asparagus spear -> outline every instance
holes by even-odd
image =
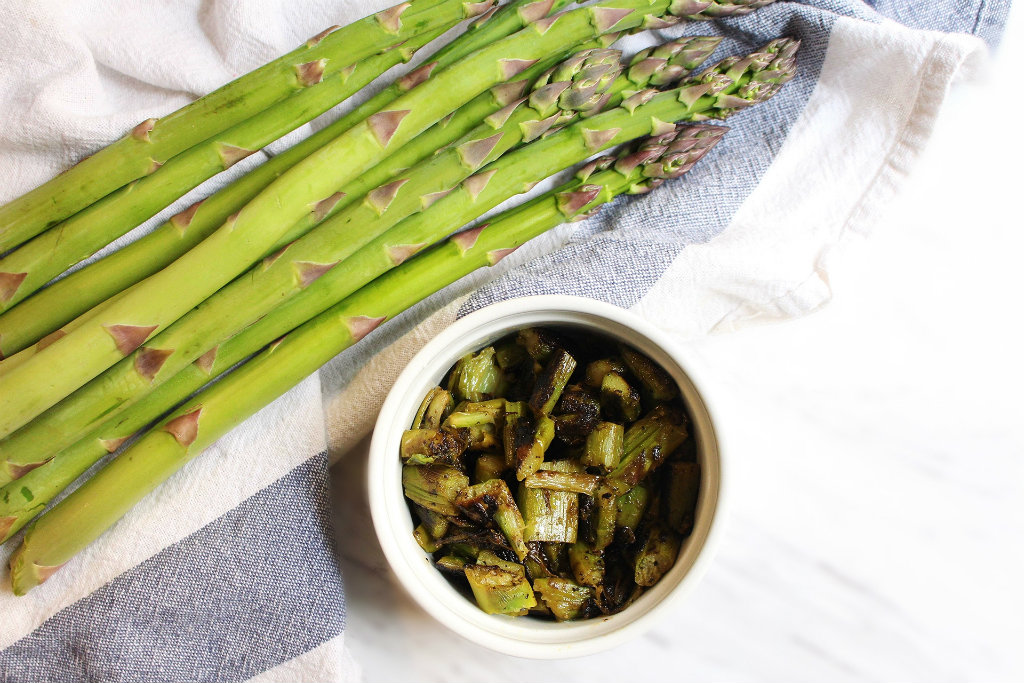
[[[198,246],[103,310],[102,317],[89,321],[0,377],[0,436],[6,436],[144,344],[146,340],[239,274],[316,204],[330,199],[341,186],[385,157],[390,149],[398,149],[443,116],[492,86],[509,78],[567,42],[579,42],[593,36],[640,25],[649,8],[647,0],[607,0],[597,5],[567,12],[538,28],[530,27],[477,51],[470,57],[430,76],[427,81],[391,103],[392,109],[381,111],[350,129],[277,179]],[[308,285],[332,263],[309,262],[295,265],[294,280]],[[165,359],[174,349],[157,349],[156,353]],[[146,375],[152,365],[144,362]]]
[[[516,165],[569,164],[590,155],[593,150],[575,138],[589,136],[581,127],[599,119],[633,126],[639,130],[664,127],[659,118],[651,116],[651,111],[669,111],[674,118],[710,117],[729,113],[742,101],[755,102],[774,94],[779,84],[791,77],[794,66],[792,55],[796,47],[795,41],[782,40],[771,43],[762,51],[749,56],[740,65],[736,59],[725,60],[694,81],[688,82],[680,88],[652,97],[648,103],[629,108],[624,101],[622,108],[594,117],[501,158],[489,166],[507,165],[510,171],[504,179],[506,196],[518,190],[524,176],[516,173]],[[412,216],[360,251],[351,261],[350,267],[328,271],[319,281],[292,300],[246,330],[244,334],[263,343],[276,338],[350,293],[358,286],[394,266],[389,248],[394,245],[423,243],[441,238],[455,225],[460,225],[492,207],[501,200],[501,196],[488,195],[490,201],[483,203],[462,191],[454,192],[438,202],[427,212]],[[6,456],[8,477],[15,477],[53,457],[62,430],[78,416],[77,407],[53,420],[38,420],[0,445],[0,455]],[[652,187],[679,168],[686,166],[687,150],[678,145],[696,144],[684,139],[657,165],[652,162],[643,163],[646,180],[642,187]],[[600,193],[600,186],[562,197],[568,211],[586,204]],[[640,164],[655,152],[645,151],[623,163]],[[550,165],[537,174],[525,176],[530,183],[552,173]],[[544,155],[532,154],[538,144],[546,148]],[[498,185],[492,178],[484,194]],[[709,94],[712,84],[720,90],[717,94]],[[221,352],[212,349],[214,359]],[[249,349],[250,353],[259,348],[258,344]],[[694,93],[704,93],[694,100]]]
[[[665,156],[671,157],[675,176],[685,172],[718,141],[725,129],[694,125],[660,137],[620,160],[606,159],[588,164],[573,182],[495,217],[487,226],[462,232],[373,282],[321,314],[199,394],[37,521],[11,560],[13,587],[21,595],[42,581],[103,532],[152,489],[223,434],[390,317],[480,267],[494,264],[522,243],[567,220],[589,213],[621,193],[639,193],[663,179]],[[211,363],[209,375],[194,365],[102,429],[0,491],[0,538],[8,538],[30,520],[49,500],[118,443],[204,384],[209,378],[229,368],[248,355],[250,330],[227,342]],[[32,503],[11,494],[15,488],[31,487]],[[578,202],[578,190],[584,186],[601,190],[587,190],[590,202]]]
[[[209,347],[264,314],[287,297],[301,291],[324,272],[360,246],[359,238],[351,238],[352,226],[361,226],[369,236],[382,233],[407,215],[429,204],[429,199],[470,175],[489,155],[500,154],[529,135],[539,135],[549,129],[557,119],[570,117],[575,111],[589,111],[603,101],[601,96],[618,73],[617,51],[588,49],[561,65],[542,80],[526,103],[517,101],[494,121],[483,124],[458,145],[405,173],[404,177],[369,193],[361,204],[353,204],[287,249],[285,258],[270,257],[252,270],[250,277],[240,278],[149,343],[46,416],[45,422],[59,425],[59,433],[49,432],[49,447],[55,450],[80,438],[97,419],[105,419],[187,365]],[[32,361],[22,355],[17,366],[11,367],[13,358],[8,361],[7,374]],[[80,410],[82,403],[92,404],[92,413]],[[74,325],[65,328],[71,335],[79,330]],[[616,80],[620,94],[625,85]],[[156,358],[155,366],[145,358]],[[109,390],[116,385],[116,397]]]
[[[493,4],[488,0],[478,3],[466,3],[461,0],[411,0],[355,22],[343,28],[333,27],[312,38],[297,49],[223,86],[217,90],[162,118],[145,120],[126,136],[83,160],[60,175],[0,208],[0,253],[7,251],[130,182],[149,175],[176,154],[265,110],[296,92],[419,34],[450,28],[467,16],[484,12]]]
[[[76,317],[171,263],[205,238],[272,181],[291,167],[419,83],[424,74],[442,69],[479,49],[520,29],[527,23],[567,4],[570,0],[513,0],[492,16],[479,18],[465,32],[430,56],[420,68],[394,82],[377,95],[317,133],[270,159],[238,180],[174,217],[151,233],[116,252],[65,277],[35,295],[21,305],[0,314],[0,358],[11,355],[39,341]],[[441,132],[432,142],[437,150],[473,128],[483,118],[504,105],[499,102],[486,109],[496,96],[484,93],[461,109],[448,125],[435,125]],[[428,42],[430,35],[422,34],[370,60],[382,60],[382,71],[408,58],[418,44]],[[543,61],[520,74],[519,80],[535,77],[559,60],[558,56]],[[357,79],[370,73],[370,69],[357,69],[350,78]],[[408,167],[417,159],[403,161]],[[285,244],[296,237],[290,234]]]
[[[199,184],[323,113],[360,90],[400,59],[441,34],[434,32],[416,36],[400,50],[393,50],[373,57],[353,66],[352,70],[332,74],[315,86],[307,88],[242,122],[174,156],[153,173],[121,188],[22,245],[16,250],[0,260],[0,279],[18,283],[16,287],[0,288],[0,311],[8,310],[68,268],[141,223]]]

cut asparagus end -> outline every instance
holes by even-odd
[[[552,354],[535,386],[529,402],[530,407],[537,416],[549,415],[558,401],[576,366],[576,360],[564,350],[559,349]]]
[[[634,563],[635,572],[634,581],[640,586],[653,586],[673,566],[678,555],[681,542],[679,535],[657,523],[652,526]]]
[[[634,376],[639,379],[654,401],[668,401],[678,396],[678,389],[675,383],[666,371],[652,361],[646,356],[623,345],[619,348],[623,359]]]
[[[622,375],[626,372],[626,365],[618,359],[614,358],[592,361],[586,368],[585,377],[586,384],[591,387],[597,389],[601,388],[605,375],[612,372]]]
[[[486,518],[493,518],[498,527],[519,559],[524,558],[528,552],[524,540],[524,519],[505,481],[501,479],[491,479],[482,483],[465,488],[458,497],[458,506],[472,516]]]
[[[614,539],[618,512],[616,497],[613,491],[606,487],[602,487],[597,492],[593,514],[595,521],[592,525],[594,537],[593,547],[598,550],[602,550],[608,547]]]
[[[464,571],[478,606],[487,614],[502,614],[520,616],[527,614],[530,608],[537,604],[532,586],[524,576],[495,566],[474,564],[465,566]]]
[[[525,414],[519,418],[516,424],[516,433],[514,438],[516,462],[516,478],[521,481],[538,470],[543,462],[545,453],[553,441],[555,432],[554,423],[551,419],[545,416],[534,420],[531,415]]]
[[[542,464],[541,469],[526,478],[523,483],[527,488],[592,495],[600,483],[600,477],[584,473],[575,473],[546,470]]]
[[[580,585],[568,579],[557,577],[535,579],[533,585],[534,589],[538,594],[540,599],[548,608],[558,621],[565,621],[577,619],[586,616],[594,593],[590,587]]]
[[[622,461],[605,479],[609,487],[616,495],[622,495],[635,486],[645,477],[654,470],[685,440],[687,433],[684,426],[685,416],[678,411],[660,406],[631,426],[624,437],[625,452]]]
[[[647,509],[649,498],[649,492],[645,486],[638,484],[617,499],[617,512],[616,525],[627,533],[633,541],[636,537],[636,532],[644,518],[644,514]]]
[[[455,502],[461,492],[469,486],[469,479],[462,473],[453,467],[442,465],[404,465],[402,473],[403,488],[406,497],[415,503],[433,512],[447,516],[455,516],[458,512]]]
[[[621,459],[623,452],[623,438],[624,430],[622,425],[609,422],[599,422],[593,430],[588,434],[581,460],[586,466],[599,467],[606,472],[616,469]]]
[[[479,451],[486,451],[496,447],[502,434],[505,400],[500,398],[482,402],[463,402],[445,419],[443,426],[448,429],[464,431],[467,435],[467,446],[470,450]]]
[[[579,510],[578,494],[573,492],[564,492],[538,488],[530,488],[523,484],[519,488],[520,505],[526,524],[525,537],[527,541],[536,541],[566,543],[574,543],[577,539]],[[559,461],[546,465],[555,472],[568,472],[574,467],[570,461]]]
[[[559,340],[548,331],[538,328],[526,328],[518,332],[516,342],[523,346],[531,358],[540,363],[546,363],[554,352],[562,347]]]
[[[598,397],[581,385],[569,385],[564,391],[555,408],[556,414],[553,418],[555,422],[556,437],[571,445],[577,446],[583,444],[599,419],[600,413],[600,403]]]
[[[425,397],[420,406],[411,428],[416,429],[439,429],[443,421],[454,406],[454,400],[451,393],[439,387],[434,387]]]
[[[606,372],[601,381],[601,404],[605,414],[627,422],[633,422],[640,416],[641,406],[639,393],[625,379],[622,375],[616,372]]]
[[[600,586],[603,582],[605,570],[603,553],[592,549],[585,543],[578,541],[568,549],[569,560],[573,575],[579,584],[593,587]]]
[[[477,484],[483,483],[493,479],[501,479],[507,468],[504,456],[492,453],[484,453],[477,460],[474,467],[474,483]]]
[[[402,436],[400,453],[403,461],[415,464],[437,464],[456,465],[460,457],[467,447],[467,440],[464,434],[454,430],[420,429],[411,429],[405,431]]]
[[[425,526],[421,524],[414,529],[413,535],[419,546],[426,552],[431,554],[438,551],[440,547]]]
[[[440,539],[444,537],[448,530],[450,524],[448,519],[444,516],[431,511],[419,505],[413,504],[414,511],[424,527],[433,539]]]
[[[487,400],[501,393],[501,370],[495,361],[495,352],[492,347],[488,347],[476,354],[469,354],[461,359],[455,366],[449,380],[449,390],[461,400],[476,402]]]
[[[446,574],[465,578],[465,574],[464,570],[467,564],[467,559],[455,555],[445,555],[435,561],[435,565],[437,569]]]

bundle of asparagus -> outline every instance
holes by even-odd
[[[770,97],[793,75],[796,41],[782,38],[747,56],[728,58],[693,77],[677,82],[709,56],[719,40],[687,37],[640,53],[624,68],[609,45],[621,32],[752,11],[772,0],[610,0],[557,14],[565,0],[514,1],[498,10],[485,3],[415,0],[332,33],[156,123],[145,134],[119,142],[1,211],[0,235],[29,235],[64,220],[0,261],[0,269],[16,263],[23,273],[0,272],[0,299],[13,305],[0,319],[0,419],[0,541],[10,538],[85,470],[159,418],[157,425],[32,526],[11,562],[14,588],[19,595],[44,580],[189,458],[382,322],[476,268],[495,263],[519,244],[565,220],[578,219],[619,194],[644,192],[689,168],[724,132],[723,128],[679,123],[721,118]],[[26,292],[112,238],[224,165],[319,113],[459,20],[483,13],[474,25],[416,69],[324,130],[169,221],[148,236],[33,295]],[[650,136],[635,152],[590,163],[569,184],[523,204],[476,228],[455,232],[499,203],[603,150]],[[105,180],[118,188],[80,179],[122,159],[128,175],[143,143],[161,170]],[[213,116],[229,97],[246,99],[245,118]],[[65,232],[77,246],[42,256]],[[344,53],[335,35],[360,35]],[[220,381],[190,398],[204,384],[221,375]],[[250,104],[245,88],[262,90]],[[181,132],[181,117],[194,123]]]

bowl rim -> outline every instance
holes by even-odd
[[[671,606],[691,592],[707,570],[720,540],[725,515],[728,474],[716,402],[711,401],[701,365],[666,333],[629,310],[589,298],[566,295],[539,295],[515,298],[488,305],[452,323],[426,343],[404,367],[386,396],[376,422],[369,450],[367,481],[372,522],[386,560],[406,592],[432,617],[462,637],[500,653],[536,659],[552,659],[581,656],[609,649],[641,635],[667,614]],[[426,558],[410,533],[412,526],[403,496],[388,495],[388,468],[398,467],[396,442],[410,417],[403,418],[401,429],[395,429],[396,421],[402,419],[402,405],[410,403],[409,393],[426,372],[445,374],[454,361],[446,359],[455,347],[474,350],[487,344],[486,326],[502,320],[539,315],[548,319],[520,323],[501,332],[536,324],[590,326],[611,337],[630,335],[640,339],[624,340],[632,345],[653,347],[675,364],[699,403],[705,439],[710,439],[710,454],[717,473],[712,502],[705,501],[707,482],[702,482],[701,517],[709,516],[707,526],[688,566],[678,563],[659,583],[673,583],[654,596],[657,584],[619,614],[572,622],[529,621],[498,615],[487,615],[458,592],[430,563],[419,564],[414,557]],[[597,328],[597,320],[629,331],[618,334]],[[595,319],[561,321],[552,317],[560,314]],[[439,594],[458,596],[454,603],[442,600]],[[402,534],[396,533],[395,524],[410,527]],[[687,399],[687,406],[696,423],[695,409]],[[404,523],[393,519],[398,507]],[[573,640],[565,640],[567,632],[575,635]],[[418,405],[420,398],[419,391],[413,401]]]

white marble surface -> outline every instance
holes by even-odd
[[[882,226],[847,258],[833,280],[834,304],[804,320],[705,340],[691,347],[711,372],[729,440],[733,479],[729,523],[716,560],[693,596],[643,639],[604,654],[560,662],[535,662],[493,654],[450,633],[411,602],[391,576],[369,525],[363,478],[365,443],[345,455],[333,471],[336,519],[344,539],[342,560],[348,588],[348,641],[368,681],[716,681],[908,681],[1024,681],[1024,413],[1024,338],[1019,293],[1024,292],[1024,220],[1021,207],[1024,143],[1017,114],[1024,103],[1014,67],[1024,61],[1024,8],[1018,3],[995,70],[987,83],[957,86],[927,155]]]

